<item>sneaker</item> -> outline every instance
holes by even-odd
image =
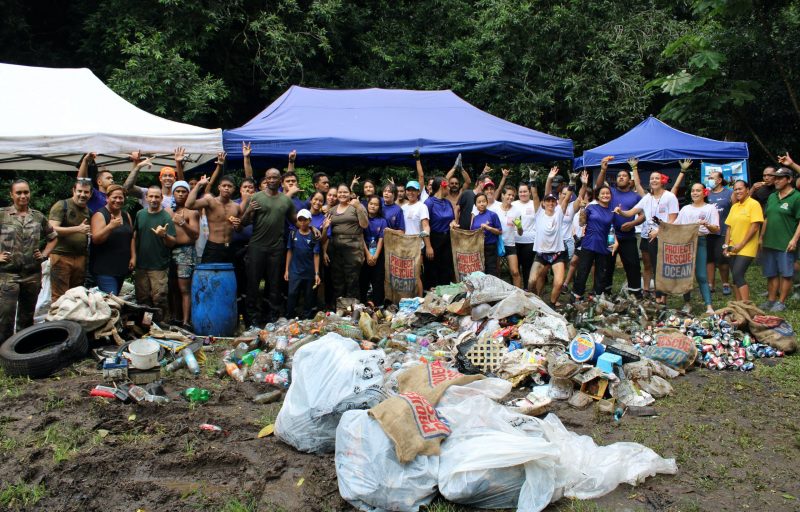
[[[722,286],[722,291],[723,295],[731,295],[731,288],[730,284],[726,283],[725,282]]]
[[[687,303],[681,308],[681,312],[682,312],[688,315],[689,314],[691,314],[691,305],[688,303]]]
[[[767,311],[771,309],[776,303],[776,301],[772,301],[768,300],[759,305],[759,309],[763,311]]]
[[[784,303],[780,302],[775,302],[773,306],[768,310],[771,312],[782,312],[786,310],[787,309]]]

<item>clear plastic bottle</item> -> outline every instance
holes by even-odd
[[[371,237],[370,240],[368,247],[369,252],[371,256],[375,256],[377,252],[377,245],[378,247],[377,241],[375,237]]]
[[[193,352],[189,348],[185,348],[187,349],[182,350],[183,358],[188,369],[195,375],[200,375],[200,368],[197,360]]]
[[[274,373],[270,373],[264,376],[263,382],[278,387],[282,387],[287,388],[290,383],[290,375],[288,369],[283,369],[278,372]]]
[[[233,379],[240,382],[244,382],[245,375],[242,371],[237,364],[231,361],[225,363],[226,370],[229,376]]]
[[[615,240],[615,231],[613,225],[612,225],[609,232],[607,239],[607,244],[608,246],[612,246],[614,244]]]
[[[285,336],[277,336],[276,339],[276,344],[273,353],[272,358],[273,366],[273,370],[276,371],[280,370],[283,366],[285,362],[285,352],[288,346],[288,338]]]

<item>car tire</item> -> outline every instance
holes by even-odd
[[[54,321],[35,325],[17,332],[0,345],[0,365],[8,376],[39,378],[46,377],[69,364],[76,359],[84,357],[88,352],[88,340],[84,329],[80,324],[70,321]]]

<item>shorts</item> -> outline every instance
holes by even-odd
[[[770,278],[779,276],[785,278],[791,278],[794,274],[794,264],[796,257],[796,253],[766,248],[762,248],[761,257],[762,272],[764,277]]]
[[[177,277],[181,279],[188,279],[192,277],[193,271],[196,264],[196,253],[194,244],[189,244],[180,246],[174,247],[172,251],[172,261],[174,265]]]
[[[706,236],[706,240],[707,262],[717,265],[725,265],[729,264],[729,258],[724,256],[723,253],[724,237],[721,235],[716,235],[710,234]]]
[[[506,246],[508,245],[504,246],[505,254],[507,256],[512,256],[512,255],[516,256],[517,254],[516,246]]]
[[[566,251],[562,251],[557,253],[537,253],[534,262],[543,265],[552,265],[560,262],[565,264],[569,261]]]
[[[563,240],[564,245],[567,253],[565,261],[570,261],[573,256],[575,252],[576,248],[575,241],[573,237],[568,238]]]

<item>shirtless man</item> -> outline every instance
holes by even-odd
[[[192,275],[196,262],[195,243],[199,235],[200,223],[199,212],[186,208],[186,203],[190,188],[188,183],[184,181],[178,181],[172,185],[172,196],[175,202],[174,210],[168,209],[174,223],[176,231],[176,242],[172,249],[172,267],[169,277],[170,282],[169,291],[170,310],[173,314],[174,320],[188,330],[192,330],[189,323],[191,299],[190,295]]]
[[[202,263],[234,263],[235,257],[235,249],[232,243],[233,231],[240,228],[240,205],[233,201],[232,197],[236,187],[233,177],[226,175],[221,178],[218,187],[219,196],[215,197],[209,193],[198,199],[199,189],[204,187],[209,183],[209,179],[204,175],[191,191],[186,201],[186,208],[193,210],[205,209],[209,227],[209,236],[202,257]],[[221,152],[218,156],[217,165],[221,167],[224,162],[225,154]]]

